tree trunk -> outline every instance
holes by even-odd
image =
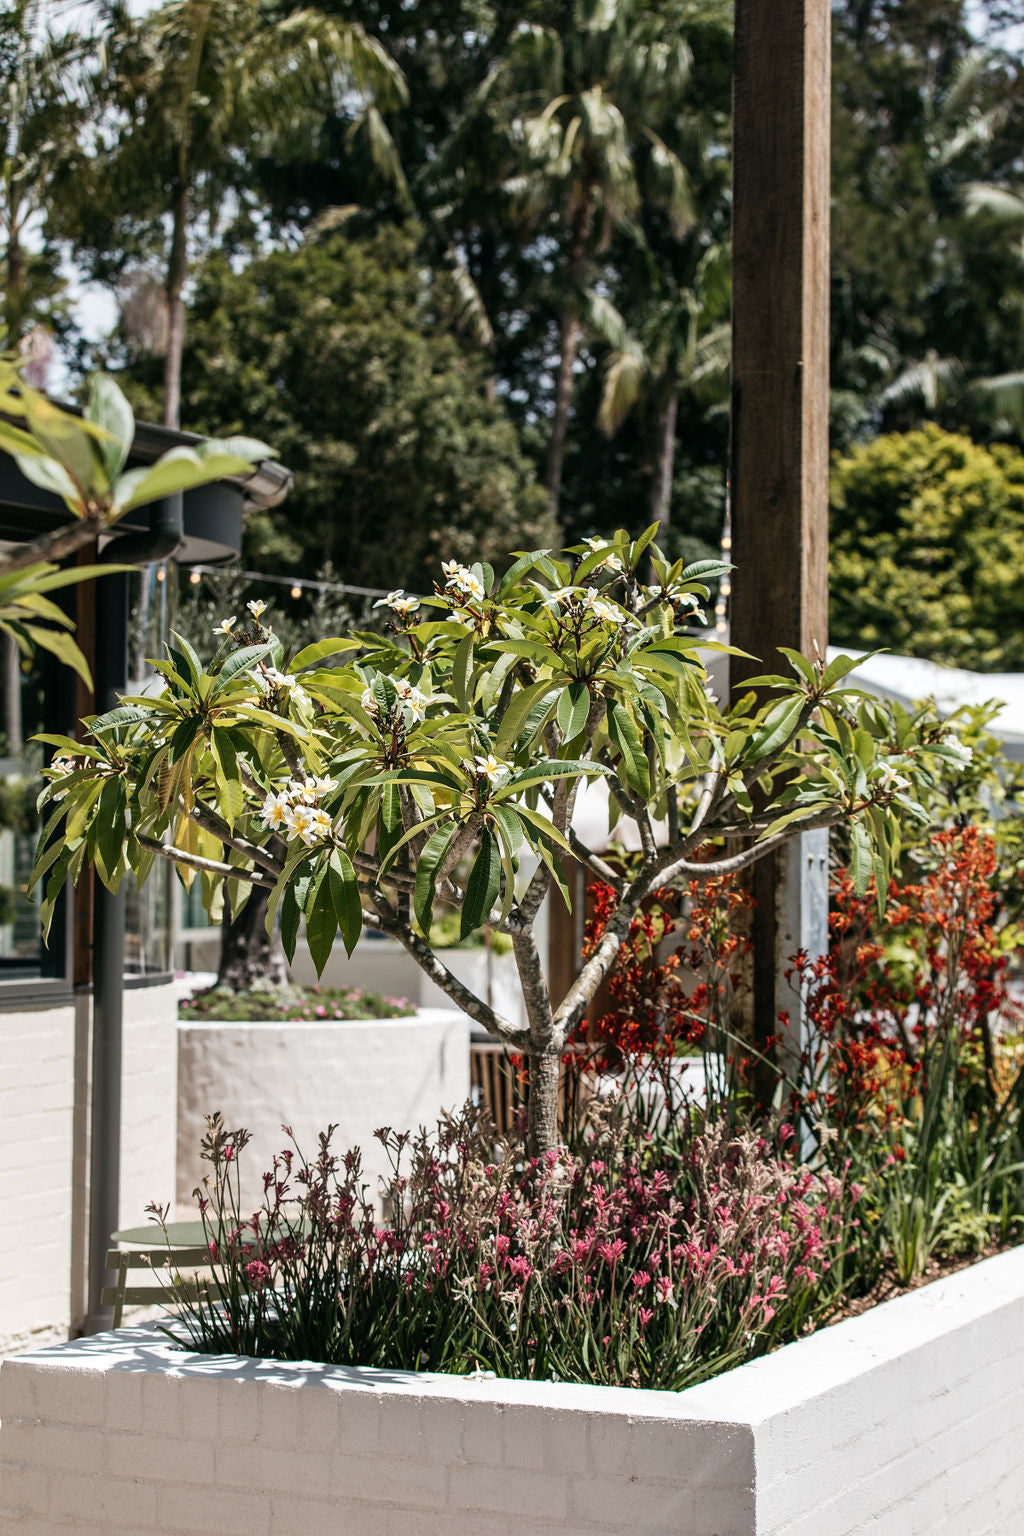
[[[669,525],[676,439],[676,426],[678,402],[678,396],[673,390],[664,402],[658,419],[658,445],[657,470],[651,485],[650,510],[650,521],[658,523],[659,531],[655,541],[662,547],[664,534]]]
[[[21,328],[24,317],[24,261],[17,215],[13,207],[10,213],[7,258],[7,291],[5,300],[6,336],[5,345],[8,350],[15,349],[20,339]]]
[[[588,187],[581,198],[572,222],[572,234],[567,271],[568,297],[561,316],[558,366],[556,376],[554,407],[545,474],[549,508],[554,518],[559,521],[560,494],[569,417],[574,389],[574,370],[579,348],[581,329],[577,315],[578,293],[583,279],[587,237],[590,226],[593,202],[593,190]]]
[[[172,428],[180,427],[181,370],[185,328],[185,315],[183,290],[187,266],[187,232],[189,197],[187,184],[180,184],[175,194],[172,212],[172,237],[165,291],[167,307],[167,340],[164,373],[163,425]]]
[[[221,953],[216,985],[236,992],[253,990],[264,991],[280,990],[288,985],[286,961],[279,935],[276,930],[271,935],[265,930],[270,891],[256,886],[237,919],[231,919],[226,897],[224,919],[221,932]]]
[[[563,313],[560,330],[560,354],[556,380],[554,412],[548,450],[545,478],[549,508],[554,519],[559,522],[560,496],[568,422],[574,384],[573,373],[579,345],[579,325],[572,308],[568,306]]]
[[[528,1151],[531,1156],[538,1156],[559,1145],[558,1106],[558,1094],[562,1052],[548,1049],[542,1052],[530,1052],[528,1056]]]

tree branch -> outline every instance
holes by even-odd
[[[175,863],[184,865],[203,872],[241,880],[273,890],[275,882],[256,872],[247,872],[236,867],[181,850],[165,844],[144,834],[137,834],[137,840],[141,845]]]
[[[0,559],[0,574],[5,576],[35,564],[58,561],[94,540],[116,523],[117,519],[108,519],[102,511],[93,511],[68,526],[63,526],[36,540],[17,547]]]
[[[407,925],[379,912],[379,926],[382,931],[397,939],[410,954],[425,973],[461,1010],[480,1024],[490,1033],[516,1050],[527,1050],[530,1041],[529,1030],[514,1025],[478,998],[442,964],[434,951]]]
[[[707,880],[735,873],[747,868],[800,832],[836,825],[848,819],[848,813],[838,807],[787,827],[781,831],[731,856],[707,862],[693,862],[682,858],[663,866],[658,875],[659,883],[669,884],[680,878]]]
[[[441,865],[437,879],[438,884],[446,881],[474,840],[480,823],[480,817],[474,812],[457,833]]]
[[[709,815],[718,796],[722,780],[722,768],[714,768],[705,777],[701,795],[687,834],[688,841],[700,830]],[[674,843],[676,839],[670,839]]]
[[[548,986],[531,927],[515,932],[512,941],[529,1023],[529,1040],[532,1051],[544,1052],[554,1047],[560,1049],[565,1037],[558,1038],[554,1027]]]
[[[275,881],[280,877],[284,866],[265,850],[231,833],[222,819],[197,800],[188,814],[199,825],[208,831],[226,846],[231,847],[273,876]]]
[[[568,841],[575,856],[606,884],[612,887],[620,897],[626,888],[624,879],[609,865],[589,848],[570,827],[568,835]]]

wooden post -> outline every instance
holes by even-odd
[[[760,658],[757,663],[731,658],[732,694],[755,672],[789,670],[776,646],[824,654],[827,636],[829,252],[830,0],[736,0],[734,86],[732,418],[731,469],[733,559],[731,643]],[[821,835],[805,834],[783,855],[757,864],[753,880],[753,1026],[756,1045],[776,1032],[778,1011],[798,1002],[783,979],[789,957],[799,946],[821,951],[827,941],[827,860]],[[794,1019],[793,1049],[799,1047],[798,1020]]]

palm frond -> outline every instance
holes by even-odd
[[[968,388],[966,394],[982,407],[986,416],[1001,418],[1019,431],[1024,431],[1024,372],[1018,371],[973,381]]]
[[[598,415],[598,426],[610,438],[617,432],[628,414],[640,398],[649,375],[646,357],[638,344],[634,343],[611,354],[605,366]]]
[[[992,183],[975,182],[968,184],[965,190],[965,207],[969,216],[987,216],[1003,222],[1024,223],[1024,196],[1018,193]]]
[[[920,405],[930,411],[937,409],[953,394],[963,372],[961,361],[955,358],[940,358],[930,352],[925,358],[906,367],[880,394],[880,402],[883,406]]]
[[[467,267],[454,247],[449,247],[446,253],[445,268],[452,299],[452,314],[454,325],[471,335],[478,344],[489,350],[494,346],[494,332],[482,296]]]

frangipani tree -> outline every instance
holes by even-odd
[[[292,953],[303,921],[313,961],[321,973],[338,932],[350,952],[364,926],[395,937],[458,1006],[529,1061],[529,1134],[537,1151],[557,1142],[557,1080],[564,1045],[610,967],[636,913],[652,890],[678,880],[702,879],[747,867],[798,829],[849,822],[856,879],[886,889],[902,816],[920,816],[913,785],[967,753],[940,723],[917,720],[842,685],[853,660],[825,664],[791,654],[792,676],[768,678],[727,711],[711,698],[694,623],[721,565],[668,565],[653,547],[654,527],[636,540],[623,533],[557,554],[540,551],[519,555],[504,574],[447,561],[431,597],[389,594],[390,632],[318,640],[286,658],[258,600],[217,627],[222,644],[209,668],[182,637],[159,664],[162,687],[91,720],[85,746],[57,737],[34,879],[45,881],[44,914],[91,860],[112,888],[130,867],[143,880],[156,857],[173,859],[187,882],[199,878],[211,913],[227,887],[233,911],[255,885],[271,889],[270,913]],[[564,997],[551,998],[534,928],[544,898],[570,899],[560,861],[577,857],[615,889],[619,904],[599,944]],[[436,900],[459,909],[464,936],[489,923],[511,936],[526,1003],[527,1023],[513,1025],[452,975],[429,941]],[[580,785],[599,776],[608,784],[611,819],[634,822],[642,851],[626,876],[584,844],[571,825]],[[637,573],[650,556],[657,585],[644,585]]]
[[[131,510],[225,477],[250,474],[255,461],[274,456],[271,449],[251,439],[208,440],[171,449],[151,465],[126,469],[135,434],[134,413],[118,385],[99,373],[90,382],[86,405],[80,415],[62,408],[25,384],[19,373],[21,358],[0,355],[0,449],[10,454],[27,480],[63,501],[68,519],[29,542],[0,552],[0,631],[10,636],[26,656],[40,645],[74,668],[90,686],[87,662],[71,635],[72,621],[47,594],[57,589],[126,568],[108,563],[62,570],[57,563],[114,529]]]

